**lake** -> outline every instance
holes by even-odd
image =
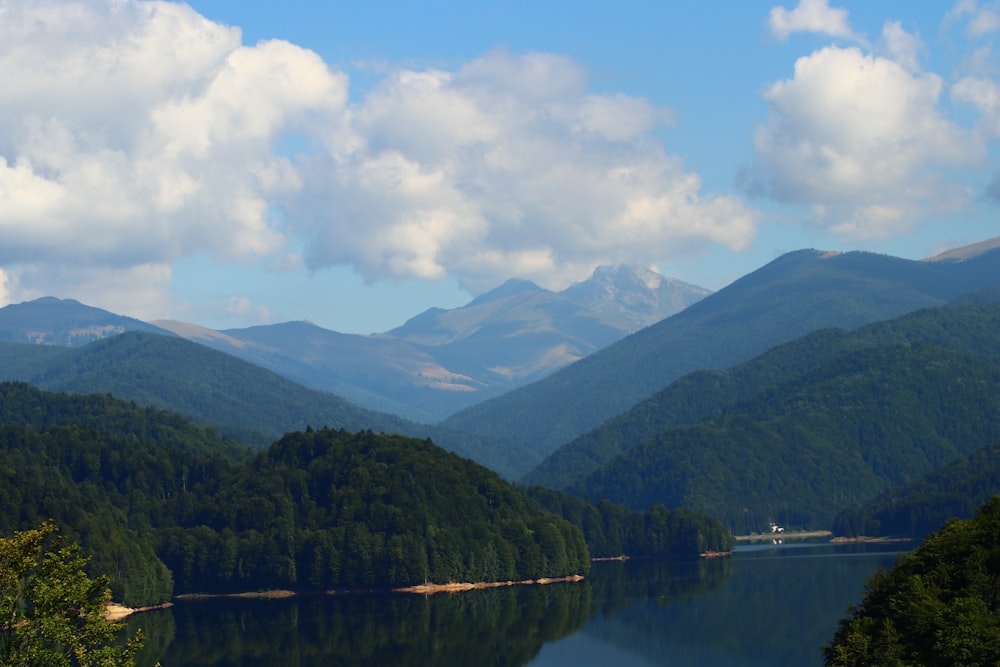
[[[684,563],[641,561],[596,563],[587,580],[579,583],[510,587],[436,596],[388,595],[303,596],[276,600],[215,599],[177,602],[173,608],[134,616],[127,622],[130,632],[142,626],[148,639],[138,663],[144,667],[160,662],[163,667],[211,665],[237,667],[347,665],[463,665],[647,667],[651,665],[748,667],[757,665],[806,667],[821,665],[820,647],[830,640],[848,605],[860,602],[865,581],[877,568],[892,566],[902,545],[789,544],[740,547],[733,557]]]

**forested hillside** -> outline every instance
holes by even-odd
[[[831,667],[893,667],[900,665],[995,665],[1000,654],[1000,621],[997,584],[1000,579],[1000,498],[992,498],[974,518],[951,521],[931,536],[918,548],[905,556],[890,571],[878,571],[867,583],[865,599],[842,620],[834,638],[824,649],[825,664]]]
[[[730,552],[736,542],[731,534],[719,521],[706,515],[682,509],[672,509],[656,504],[641,513],[603,499],[591,502],[566,493],[536,486],[521,488],[522,492],[540,507],[562,517],[581,528],[593,558],[612,558],[623,556],[634,558],[663,558],[686,559],[707,552]]]
[[[1000,442],[995,442],[947,464],[908,484],[889,489],[863,505],[844,510],[834,520],[833,529],[838,535],[855,536],[906,536],[919,539],[938,529],[951,518],[973,518],[977,509],[995,495],[1000,494]]]
[[[0,380],[20,380],[51,391],[78,393],[107,393],[148,406],[170,409],[200,424],[216,426],[223,435],[261,449],[288,432],[312,426],[404,434],[415,437],[431,437],[446,448],[473,459],[509,477],[526,457],[536,461],[534,454],[497,444],[489,437],[458,433],[439,427],[417,424],[398,417],[362,409],[333,394],[309,389],[245,361],[177,337],[131,331],[77,348],[0,343]]]
[[[665,431],[623,453],[569,490],[589,498],[604,497],[636,509],[655,503],[701,511],[722,520],[734,533],[760,531],[772,520],[792,526],[827,528],[838,510],[864,502],[890,486],[903,484],[1000,437],[1000,365],[935,346],[905,344],[854,352],[768,390],[705,421]]]
[[[0,533],[22,530],[52,518],[91,555],[93,572],[110,574],[115,598],[134,605],[163,601],[180,592],[232,592],[273,588],[318,590],[387,587],[427,582],[518,580],[586,573],[591,559],[585,536],[609,555],[692,557],[705,550],[725,551],[733,538],[716,520],[682,511],[652,508],[644,515],[605,503],[596,506],[560,493],[537,490],[529,499],[495,473],[421,439],[323,428],[290,433],[254,456],[219,437],[213,429],[194,426],[173,413],[143,407],[105,395],[79,396],[46,392],[17,382],[0,385]]]
[[[982,357],[1000,363],[1000,293],[982,293],[962,300],[981,302],[920,310],[893,320],[871,324],[852,332],[836,329],[821,330],[775,348],[747,362],[723,371],[699,371],[680,378],[661,391],[555,451],[522,479],[523,483],[565,488],[632,446],[672,428],[702,420],[781,382],[789,380],[853,351],[907,343],[926,343]]]
[[[672,381],[695,370],[722,369],[746,361],[779,344],[823,328],[838,327],[850,330],[875,321],[893,318],[918,309],[942,305],[969,291],[1000,286],[1000,250],[989,251],[964,261],[919,262],[860,252],[837,254],[808,250],[786,254],[672,317],[628,337],[544,379],[458,413],[443,423],[453,429],[499,437],[518,445],[529,445],[540,454],[539,459],[667,386]],[[525,459],[522,475],[534,466],[530,459]]]

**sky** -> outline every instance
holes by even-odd
[[[430,307],[454,308],[516,276],[556,291],[587,277],[600,265],[633,264],[715,290],[793,249],[862,250],[916,259],[999,235],[1000,173],[1000,1],[940,2],[801,0],[796,2],[522,0],[354,2],[194,0],[189,4],[132,0],[0,0],[0,306],[53,295],[147,320],[176,319],[222,329],[302,319],[344,333],[385,332]]]

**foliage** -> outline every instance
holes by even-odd
[[[533,506],[495,473],[421,439],[327,429],[291,433],[254,458],[235,461],[217,453],[225,444],[210,431],[194,427],[175,415],[99,396],[81,397],[52,394],[23,385],[0,385],[0,412],[13,422],[0,428],[0,530],[19,530],[54,516],[91,556],[91,573],[108,573],[115,597],[133,606],[163,602],[175,593],[239,591],[280,588],[310,589],[380,587],[459,580],[485,581],[550,577],[586,572],[591,561],[581,532],[569,523]]]
[[[172,525],[162,525],[158,550],[183,591],[232,591],[279,587],[318,589],[397,586],[427,582],[520,580],[584,573],[589,569],[589,555],[580,530],[563,520],[534,508],[494,472],[424,441],[397,436],[320,429],[288,434],[251,463],[228,471],[200,494],[186,494],[169,503]]]
[[[864,600],[842,620],[834,638],[824,649],[825,664],[834,667],[862,666],[871,667],[906,665],[948,666],[959,665],[993,665],[1000,654],[1000,497],[995,497],[982,507],[975,518],[951,521],[932,535],[917,549],[904,557],[890,571],[880,571],[869,580]]]
[[[923,537],[942,526],[949,518],[969,518],[975,515],[977,508],[1000,492],[1000,442],[996,442],[947,464],[908,484],[886,490],[868,503],[842,510],[833,522],[833,529],[837,534],[849,536],[865,535]]]
[[[1000,425],[994,417],[1000,410],[1000,367],[981,358],[924,345],[902,345],[856,351],[738,404],[713,419],[669,430],[623,453],[569,490],[586,497],[605,497],[635,509],[658,503],[705,512],[720,519],[735,532],[763,531],[771,520],[793,527],[828,527],[839,509],[864,502],[890,486],[903,484],[1000,437]]]
[[[611,558],[623,555],[634,558],[670,558],[679,559],[695,557],[709,551],[730,552],[735,544],[733,536],[720,522],[706,515],[681,509],[670,510],[662,505],[654,504],[642,514],[602,498],[595,503],[561,492],[540,487],[523,487],[522,492],[544,509],[562,517],[580,528],[592,556],[596,558]]]
[[[750,400],[753,396],[857,351],[895,345],[924,343],[985,358],[1000,363],[1000,307],[988,304],[953,306],[925,309],[889,321],[875,323],[852,332],[836,329],[821,330],[779,346],[751,360],[726,370],[698,371],[682,377],[628,410],[561,447],[522,478],[522,482],[563,489],[586,476],[630,447],[670,429],[717,416],[733,405]]]
[[[26,344],[0,343],[0,379],[28,382],[51,391],[85,394],[108,394],[157,409],[168,409],[199,424],[211,424],[228,438],[262,450],[285,433],[315,426],[398,433],[415,437],[432,437],[438,444],[483,463],[509,477],[529,460],[533,466],[539,460],[532,447],[512,447],[486,434],[475,435],[407,421],[399,417],[362,409],[331,393],[309,389],[251,363],[180,338],[141,332],[129,332],[71,349]],[[38,422],[27,421],[23,424],[41,428]]]
[[[103,667],[134,664],[134,656],[142,644],[141,636],[127,642],[124,647],[117,645],[116,633],[123,626],[105,621],[105,606],[110,599],[107,578],[89,579],[84,572],[85,561],[77,544],[67,544],[56,535],[56,525],[46,521],[39,528],[15,533],[11,538],[0,538],[0,666],[53,667],[73,665]]]

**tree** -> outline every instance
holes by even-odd
[[[48,521],[36,529],[18,532],[9,538],[0,538],[0,667],[16,665],[26,667],[113,667],[134,665],[134,656],[141,647],[143,638],[141,634],[121,645],[115,634],[124,626],[105,620],[106,604],[111,600],[107,577],[89,578],[84,571],[88,559],[80,555],[80,546],[56,535],[58,528],[54,522]]]

